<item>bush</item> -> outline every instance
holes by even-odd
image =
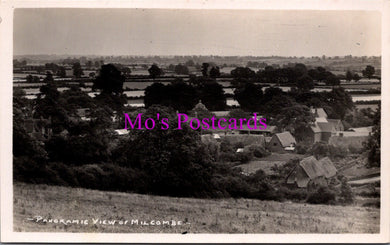
[[[308,151],[309,153],[309,151],[311,147],[311,145],[303,142],[299,142],[296,146],[296,152],[299,154],[306,154]]]
[[[244,150],[244,151],[248,151],[252,153],[254,157],[261,158],[270,155],[271,153],[269,152],[263,147],[257,144],[252,144],[250,145],[245,147]]]
[[[320,187],[308,195],[307,202],[313,204],[333,204],[335,203],[336,195],[333,191],[326,187]]]
[[[354,199],[353,193],[350,186],[349,185],[346,180],[347,179],[343,179],[341,185],[340,190],[341,192],[339,198],[339,202],[341,202],[343,204],[349,204],[353,203]]]
[[[317,159],[328,156],[329,157],[333,159],[336,158],[342,158],[346,157],[349,152],[348,148],[344,146],[336,146],[327,144],[323,142],[318,142],[314,144],[310,150],[310,153],[316,157]]]
[[[283,186],[279,188],[278,194],[284,199],[296,201],[299,201],[306,200],[307,196],[307,191],[304,189],[297,188],[291,189]]]
[[[245,152],[240,152],[235,154],[236,160],[237,161],[241,162],[242,164],[247,163],[251,160],[253,159],[253,153],[251,152],[247,152],[243,151]]]

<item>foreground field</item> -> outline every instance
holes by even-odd
[[[301,204],[295,203],[285,203],[244,199],[202,199],[165,197],[115,192],[107,192],[84,189],[15,183],[14,188],[14,231],[69,232],[112,232],[135,233],[285,233],[379,233],[379,209],[373,208],[351,207]],[[40,215],[44,220],[40,220],[35,217]],[[156,226],[158,220],[161,224]]]

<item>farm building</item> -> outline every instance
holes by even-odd
[[[326,186],[328,184],[327,179],[328,179],[336,175],[337,171],[331,160],[327,157],[326,157],[318,161],[314,156],[310,156],[301,160],[299,164],[293,169],[287,177],[287,184],[294,185],[300,188],[305,188],[309,186],[309,184]]]
[[[337,131],[344,131],[344,126],[341,120],[339,119],[327,119],[328,122],[332,124],[336,132]]]
[[[327,119],[328,117],[328,116],[324,109],[322,108],[311,108],[310,111],[311,109],[311,113],[313,113],[316,118],[323,118]]]
[[[268,144],[268,148],[270,151],[277,152],[283,152],[295,149],[296,141],[294,137],[292,136],[290,132],[286,131],[287,132],[279,133],[275,134],[271,139]]]
[[[336,131],[333,124],[329,122],[316,122],[309,128],[312,129],[308,131],[309,137],[312,139],[313,143],[320,142],[320,141],[327,142],[328,142],[330,137],[336,133]]]

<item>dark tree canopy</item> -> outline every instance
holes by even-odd
[[[298,104],[295,104],[289,107],[285,107],[277,117],[277,125],[280,131],[288,130],[299,140],[303,140],[306,136],[305,134],[308,130],[310,126],[314,121],[314,115],[310,111],[310,109],[306,106]]]
[[[375,68],[373,66],[369,65],[367,65],[365,69],[362,72],[364,77],[366,77],[370,79],[372,78],[375,73]]]
[[[149,73],[151,78],[155,79],[156,78],[161,76],[162,74],[163,76],[163,70],[160,68],[155,64],[153,64],[148,70]]]
[[[246,83],[243,87],[237,88],[235,89],[234,94],[234,98],[238,101],[240,105],[243,110],[248,111],[255,112],[260,110],[261,108],[263,95],[262,86],[251,83]]]
[[[371,135],[368,140],[364,143],[364,146],[368,153],[368,166],[371,167],[380,167],[381,163],[381,113],[381,109],[380,104],[374,116],[374,124],[373,131]]]
[[[204,77],[208,77],[209,73],[209,69],[210,65],[209,63],[202,63],[201,69],[202,73],[202,74]]]
[[[125,78],[117,68],[112,64],[108,64],[102,66],[99,72],[99,74],[94,81],[93,88],[102,90],[102,93],[113,94],[111,93],[119,95],[123,92],[123,84],[125,80]]]
[[[256,73],[248,67],[238,67],[231,71],[231,75],[235,78],[247,78],[245,79],[254,78],[256,75]]]
[[[74,63],[72,67],[73,71],[73,75],[77,78],[79,78],[83,75],[84,75],[83,71],[79,62],[75,62],[77,63]]]
[[[353,74],[349,69],[346,73],[346,81],[351,81],[353,78]]]
[[[296,85],[299,91],[301,91],[305,92],[309,91],[314,88],[314,84],[313,80],[310,76],[306,75],[303,76],[298,79],[298,80]]]
[[[218,66],[213,66],[210,70],[210,74],[209,74],[211,78],[216,78],[220,76],[221,74],[220,75],[220,70]]]
[[[179,64],[175,66],[174,69],[175,73],[179,75],[188,75],[189,73],[188,67],[185,65]]]

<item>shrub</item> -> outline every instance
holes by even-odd
[[[254,157],[261,158],[270,155],[271,153],[269,152],[263,147],[257,144],[252,144],[250,145],[245,147],[244,150],[252,153]]]
[[[284,199],[290,200],[297,201],[305,200],[307,197],[307,191],[304,189],[297,188],[291,189],[283,186],[279,188],[278,194]]]
[[[238,161],[242,163],[242,164],[247,163],[251,160],[253,159],[253,153],[251,152],[246,151],[242,152],[236,153],[236,161]]]
[[[308,195],[307,202],[313,204],[333,204],[335,203],[336,195],[333,191],[326,187],[320,187]]]
[[[340,190],[341,192],[339,197],[339,201],[344,204],[348,204],[353,203],[354,199],[353,193],[350,186],[349,185],[346,180],[347,179],[343,179],[341,185]]]
[[[299,142],[296,146],[296,152],[299,154],[306,154],[308,151],[309,153],[309,151],[311,147],[312,146],[308,144],[303,142]]]

